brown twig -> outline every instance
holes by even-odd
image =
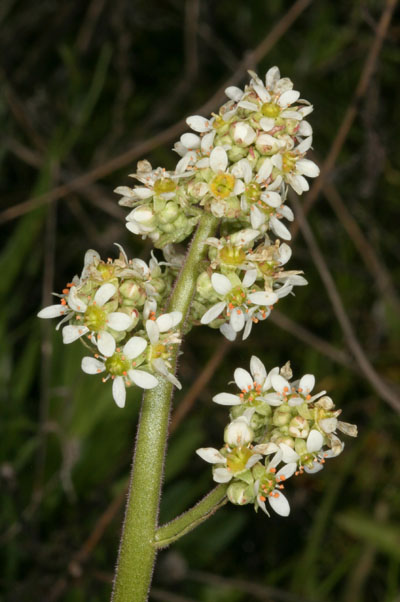
[[[186,575],[187,579],[210,585],[238,590],[251,595],[264,602],[280,601],[285,602],[310,602],[309,600],[292,593],[280,589],[275,587],[271,587],[262,585],[241,579],[220,576],[205,571],[189,570]],[[312,602],[316,602],[314,598]]]
[[[369,52],[367,56],[356,88],[352,98],[340,125],[336,136],[332,144],[328,154],[322,165],[320,175],[314,182],[310,190],[305,199],[304,206],[304,211],[306,215],[316,201],[329,175],[332,171],[340,152],[352,126],[358,111],[360,102],[367,90],[372,76],[375,70],[379,54],[397,2],[397,0],[387,0],[383,11]],[[297,234],[299,227],[298,223],[294,223],[291,230],[293,240]]]
[[[70,182],[56,187],[44,194],[8,208],[0,214],[0,224],[5,223],[41,206],[61,198],[71,191],[76,191],[101,178],[135,161],[138,157],[143,156],[159,146],[174,138],[186,128],[186,120],[182,119],[145,141],[140,142],[134,147],[114,158],[76,178]],[[263,41],[240,62],[235,73],[221,86],[209,101],[194,111],[196,112],[208,114],[219,104],[224,97],[224,90],[228,86],[239,82],[247,69],[262,59],[265,55],[277,42],[313,0],[297,0],[283,17],[270,31]]]
[[[373,247],[369,242],[344,202],[337,189],[333,184],[326,182],[323,188],[323,192],[328,201],[347,232],[351,240],[357,249],[367,269],[373,277],[377,287],[383,297],[389,297],[396,305],[399,310],[400,304],[398,295],[393,285],[391,275],[382,261],[380,261]]]
[[[323,339],[308,330],[281,312],[275,309],[271,314],[269,319],[280,328],[288,332],[303,342],[313,347],[319,352],[323,354],[333,361],[342,365],[349,369],[356,370],[356,366],[354,364],[352,359],[345,351],[338,349]]]
[[[369,361],[356,336],[349,318],[344,308],[342,301],[330,272],[312,231],[306,220],[305,215],[300,203],[293,194],[292,202],[300,229],[308,246],[313,260],[324,284],[335,314],[344,334],[346,342],[356,361],[361,371],[380,396],[397,412],[400,412],[400,400],[398,396],[394,391],[379,375]]]

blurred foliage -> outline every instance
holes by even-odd
[[[63,346],[52,324],[39,323],[34,314],[80,270],[85,249],[93,246],[106,256],[115,254],[114,241],[124,244],[130,255],[148,257],[149,246],[133,238],[124,227],[124,210],[118,208],[112,189],[127,182],[134,165],[129,165],[5,224],[0,262],[1,503],[0,512],[1,601],[44,601],[93,602],[108,600],[123,513],[121,508],[85,558],[84,542],[99,530],[98,518],[126,488],[140,400],[133,389],[123,412],[114,405],[109,386],[80,373],[80,345]],[[255,515],[251,508],[226,507],[159,557],[153,600],[174,600],[167,592],[179,594],[182,601],[225,602],[264,600],[367,602],[400,601],[400,432],[398,415],[372,389],[351,358],[338,364],[310,343],[268,321],[255,328],[249,341],[232,346],[209,384],[200,392],[193,408],[170,439],[161,520],[167,520],[186,509],[211,487],[210,472],[193,453],[199,445],[219,445],[226,412],[211,404],[212,394],[225,390],[236,365],[247,366],[251,353],[259,354],[268,368],[291,359],[295,373],[315,372],[320,386],[329,390],[347,421],[360,424],[359,440],[349,443],[345,453],[319,474],[290,483],[291,514],[288,519]],[[240,59],[260,42],[293,3],[280,0],[243,2],[238,0],[200,0],[196,24],[196,1],[104,0],[29,3],[3,0],[0,6],[1,92],[0,192],[3,210],[70,181],[116,156],[195,111],[235,70]],[[394,225],[399,223],[400,154],[398,108],[399,104],[400,24],[395,13],[367,93],[358,107],[358,115],[330,178],[392,282],[384,289],[322,193],[309,218],[363,349],[383,378],[399,388],[399,301],[393,289],[399,278],[400,245]],[[275,63],[316,107],[312,119],[316,157],[321,162],[328,152],[356,86],[384,4],[375,0],[321,2],[313,1],[256,67],[260,74]],[[291,266],[303,269],[310,284],[279,307],[295,322],[340,349],[345,349],[344,338],[304,240],[297,236]],[[187,391],[218,344],[219,334],[204,328],[187,338],[179,375]],[[172,141],[146,155],[153,163],[173,167]]]

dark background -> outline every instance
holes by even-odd
[[[0,385],[1,407],[0,460],[0,599],[9,602],[98,602],[108,600],[116,556],[140,398],[132,389],[123,412],[113,403],[110,387],[80,372],[81,346],[63,346],[53,324],[34,317],[81,267],[86,248],[96,248],[104,257],[117,255],[113,242],[121,242],[130,254],[148,259],[150,245],[132,236],[124,227],[125,209],[118,206],[114,188],[127,183],[138,158],[173,169],[178,157],[169,150],[185,129],[184,116],[198,113],[207,115],[224,101],[220,91],[230,83],[244,84],[248,67],[262,74],[275,63],[316,108],[309,119],[314,129],[314,158],[324,170],[315,188],[301,199],[311,229],[295,232],[290,269],[303,269],[310,285],[280,303],[271,318],[256,327],[247,342],[228,346],[218,333],[204,327],[192,332],[185,343],[179,376],[185,387],[176,397],[161,513],[163,522],[186,509],[212,486],[210,469],[194,454],[197,446],[220,446],[227,410],[210,402],[213,395],[226,389],[236,366],[246,367],[253,352],[270,368],[290,359],[296,375],[315,372],[319,388],[327,389],[343,412],[343,420],[359,424],[359,439],[347,441],[345,452],[321,473],[292,480],[287,491],[293,511],[288,519],[255,514],[251,507],[225,507],[205,524],[160,555],[151,599],[173,602],[309,601],[330,602],[399,602],[400,558],[399,297],[395,289],[399,274],[399,111],[400,25],[395,1],[356,0],[351,2],[256,0],[154,0],[28,1],[2,0],[0,7],[1,224],[5,243],[0,258]]]

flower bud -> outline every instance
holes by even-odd
[[[280,148],[286,146],[284,142],[266,133],[263,133],[257,137],[256,143],[256,147],[259,152],[264,155],[270,155],[274,154],[278,152]]]
[[[164,209],[157,215],[158,219],[161,224],[168,224],[175,221],[179,215],[180,209],[178,205],[174,201],[170,201],[166,203],[166,204]]]
[[[224,441],[231,447],[235,447],[239,446],[246,445],[251,442],[254,436],[254,431],[250,426],[247,419],[243,417],[239,417],[233,421],[225,428],[224,433]]]
[[[316,401],[315,405],[323,408],[323,409],[328,411],[334,408],[334,404],[332,399],[328,396],[323,396],[317,401]]]
[[[307,420],[306,420],[300,416],[295,416],[291,421],[289,425],[289,432],[292,436],[302,438],[307,438],[310,428]]]
[[[230,502],[237,505],[243,505],[252,502],[254,498],[254,494],[251,487],[245,483],[239,481],[235,481],[230,484],[227,490],[227,496]]]
[[[146,299],[146,295],[144,290],[133,280],[126,280],[119,288],[119,293],[124,297],[139,305],[143,305]]]
[[[246,157],[248,152],[246,148],[243,148],[236,145],[233,145],[227,152],[229,160],[233,163],[235,163],[241,159]]]
[[[237,146],[246,147],[252,144],[256,137],[256,133],[252,127],[246,123],[238,121],[231,126],[230,131],[232,137],[234,141]]]
[[[278,407],[275,411],[273,415],[272,421],[275,426],[283,426],[289,424],[291,417],[291,408],[285,405],[283,405]]]

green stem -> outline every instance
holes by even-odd
[[[168,423],[173,385],[160,376],[158,386],[144,394],[138,428],[130,485],[112,597],[112,602],[144,602],[148,596],[156,553],[155,540],[168,428]],[[210,214],[204,214],[200,220],[199,225],[193,239],[184,265],[180,273],[174,290],[170,300],[169,311],[181,311],[183,315],[182,325],[188,312],[195,288],[198,266],[205,254],[204,240],[215,232],[219,221]],[[175,371],[179,348],[177,344],[173,355],[171,372]]]
[[[207,519],[221,507],[226,504],[228,500],[226,496],[227,484],[221,484],[216,487],[206,496],[192,508],[172,521],[158,528],[155,535],[155,544],[157,548],[164,548],[192,530]]]

